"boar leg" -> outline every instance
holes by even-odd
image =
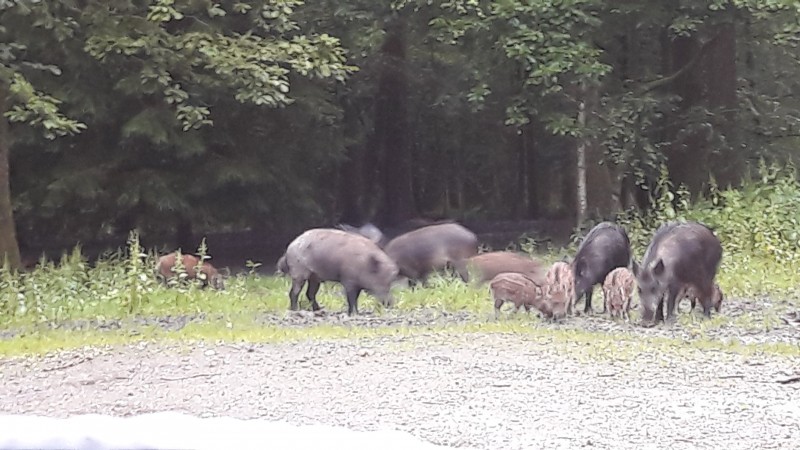
[[[289,292],[290,302],[290,310],[295,311],[299,310],[298,302],[298,298],[299,294],[306,282],[305,279],[300,278],[292,280],[292,285]]]
[[[501,298],[497,298],[496,297],[494,306],[495,312],[495,318],[499,320],[500,310],[505,301]]]
[[[346,286],[347,299],[348,303],[348,315],[358,315],[358,296],[360,295],[361,289],[360,287]]]
[[[676,302],[681,291],[681,288],[669,288],[667,294],[668,295],[666,304],[667,308],[666,316],[667,320],[674,319],[675,315]]]
[[[310,301],[311,305],[313,311],[317,311],[321,309],[316,299],[316,295],[320,287],[320,281],[318,277],[312,275],[308,281],[308,286],[306,292],[306,298]]]
[[[593,286],[590,286],[585,293],[585,304],[584,313],[588,315],[592,315],[594,312],[592,306],[592,300]]]
[[[664,316],[663,312],[664,300],[663,296],[657,301],[654,319],[654,323],[656,323],[664,321]]]

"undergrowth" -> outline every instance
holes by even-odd
[[[289,281],[286,277],[256,276],[255,271],[259,264],[249,262],[250,272],[235,275],[226,280],[226,290],[202,289],[195,283],[187,281],[181,271],[165,285],[155,278],[156,255],[141,248],[137,235],[132,232],[127,247],[90,263],[82,254],[79,246],[56,263],[43,260],[30,272],[17,273],[6,266],[0,267],[0,329],[38,327],[43,325],[48,328],[66,321],[93,320],[117,320],[140,316],[208,315],[245,318],[267,312],[284,313],[288,308]],[[761,166],[756,176],[738,189],[719,190],[713,183],[708,196],[691,201],[684,187],[674,188],[664,176],[656,191],[655,208],[646,214],[629,211],[619,215],[617,221],[627,229],[632,242],[635,258],[640,259],[656,227],[670,220],[697,220],[710,226],[720,238],[724,252],[718,280],[727,296],[771,296],[775,299],[797,299],[800,282],[800,237],[798,233],[800,187],[794,167]],[[479,288],[435,275],[425,289],[394,289],[399,312],[427,308],[449,311],[465,310],[489,316],[493,310],[487,287]],[[568,248],[542,250],[539,242],[528,240],[514,244],[550,263],[574,255],[577,239]],[[328,310],[339,311],[347,307],[342,288],[338,283],[324,283],[318,295],[319,303]],[[361,310],[381,310],[378,301],[363,293],[358,302]],[[308,302],[301,295],[301,308],[308,308]],[[208,250],[202,242],[199,253],[204,256]]]

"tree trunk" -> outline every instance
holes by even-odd
[[[413,194],[411,153],[407,139],[408,133],[407,105],[408,97],[408,81],[406,71],[406,52],[405,19],[398,14],[390,19],[387,28],[387,35],[381,49],[382,70],[379,82],[376,106],[376,134],[383,153],[383,194],[382,217],[385,225],[394,225],[417,216]]]
[[[576,216],[576,223],[579,228],[586,220],[587,206],[586,167],[586,153],[588,145],[588,138],[582,135],[578,141],[576,149],[576,170],[576,185],[577,189],[576,200],[577,207]],[[577,122],[583,133],[585,133],[586,123],[586,106],[584,98],[586,89],[582,87],[579,94],[580,96],[578,108]]]
[[[697,36],[675,38],[669,45],[670,72],[677,73],[683,68],[689,68],[675,79],[673,90],[682,98],[681,107],[685,112],[696,106],[706,108],[717,116],[711,119],[715,132],[725,135],[727,142],[734,142],[733,113],[737,104],[736,38],[734,23],[722,23],[712,28],[706,42],[701,42]],[[744,166],[743,153],[731,145],[721,149],[719,143],[709,140],[710,135],[706,127],[672,143],[667,153],[670,175],[674,184],[684,183],[693,192],[699,192],[708,181],[709,171],[715,176],[721,187],[739,181]],[[671,129],[672,139],[686,131],[682,124]]]
[[[0,117],[0,257],[7,259],[10,268],[15,269],[20,268],[20,253],[16,234],[11,197],[9,160],[11,143],[9,123],[4,117]],[[7,112],[7,86],[0,82],[0,112]]]

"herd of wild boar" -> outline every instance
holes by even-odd
[[[292,240],[277,263],[277,270],[291,279],[289,302],[291,310],[299,310],[298,298],[304,286],[313,311],[321,309],[315,297],[322,282],[335,281],[343,286],[350,315],[358,314],[358,299],[362,290],[370,293],[387,308],[395,304],[391,291],[392,284],[400,280],[426,285],[429,274],[450,268],[465,282],[487,285],[497,315],[505,302],[511,302],[517,310],[534,308],[544,317],[555,320],[574,315],[576,302],[584,298],[584,314],[593,314],[592,298],[595,285],[601,285],[604,299],[602,312],[628,320],[635,289],[637,293],[643,322],[650,324],[674,317],[677,303],[688,296],[693,310],[698,300],[705,316],[710,316],[712,308],[720,312],[723,293],[715,281],[722,255],[721,242],[708,227],[696,222],[673,222],[662,225],[654,234],[640,264],[633,257],[627,232],[619,225],[608,222],[599,223],[586,234],[571,261],[559,261],[546,268],[541,261],[527,255],[506,251],[480,252],[477,235],[458,223],[446,222],[421,227],[387,241],[381,231],[370,224],[358,228],[345,225],[335,228],[319,228],[306,231]],[[224,288],[223,278],[209,262],[200,262],[192,255],[182,255],[188,278],[198,277],[219,290]],[[176,261],[175,253],[161,257],[155,270],[166,279]]]

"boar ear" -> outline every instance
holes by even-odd
[[[373,274],[377,273],[379,271],[381,264],[379,260],[373,255],[371,255],[369,259],[368,268],[369,272]]]
[[[658,276],[662,275],[665,269],[663,259],[659,259],[653,266],[652,270],[654,275]]]

